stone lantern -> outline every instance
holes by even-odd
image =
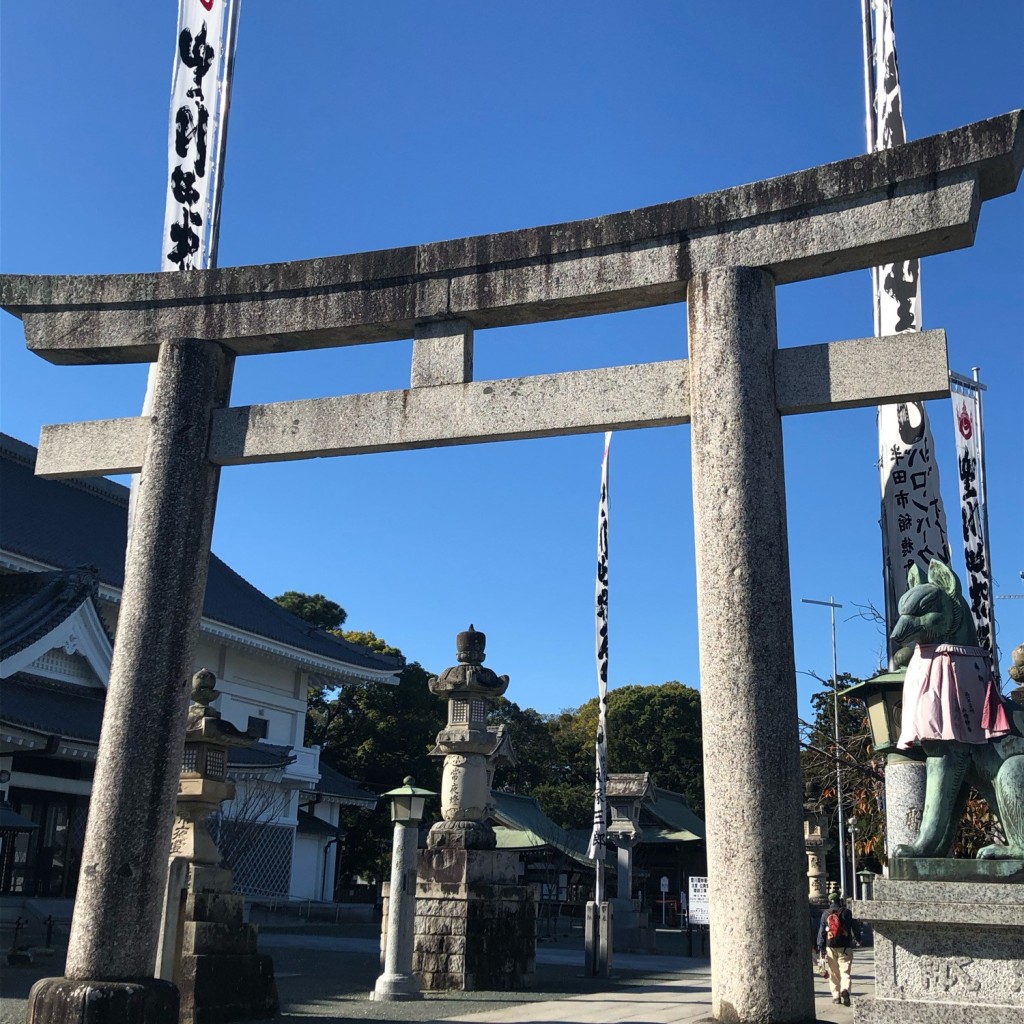
[[[221,718],[221,713],[211,706],[220,694],[216,689],[216,677],[209,669],[202,669],[193,676],[192,704],[189,713],[176,809],[177,817],[172,842],[172,856],[184,857],[192,863],[219,866],[221,854],[211,836],[207,824],[209,816],[223,801],[233,799],[236,785],[227,778],[228,746],[250,746],[256,740]]]
[[[649,773],[612,773],[608,775],[606,791],[610,814],[607,832],[617,849],[617,898],[609,901],[613,909],[613,943],[616,950],[625,952],[646,951],[654,947],[654,935],[650,928],[648,914],[633,897],[633,849],[641,833],[640,820],[641,808],[644,804],[654,802],[656,797]]]
[[[494,701],[504,694],[510,679],[481,666],[485,656],[485,635],[471,627],[457,636],[457,663],[429,682],[431,692],[448,702],[448,719],[431,754],[443,758],[441,799],[443,819],[429,830],[426,849],[418,853],[413,970],[424,990],[513,990],[531,987],[536,961],[536,906],[533,890],[519,884],[519,854],[498,849],[494,830],[488,820],[493,811],[490,790],[494,770],[502,763],[515,763],[508,729],[487,726],[487,715]]]
[[[429,681],[431,693],[448,701],[448,722],[438,735],[433,755],[445,757],[442,775],[441,808],[443,820],[432,827],[428,836],[428,847],[488,850],[496,848],[493,829],[486,821],[490,811],[489,759],[501,744],[501,738],[487,728],[487,716],[493,702],[504,694],[509,684],[509,676],[500,676],[484,666],[486,634],[475,630],[472,623],[468,630],[457,635],[457,663]]]
[[[828,902],[826,886],[827,879],[825,857],[834,844],[828,834],[828,817],[821,803],[821,788],[809,780],[804,787],[804,837],[805,851],[808,861],[807,875],[808,881],[808,899],[814,907],[823,908]]]
[[[221,718],[221,713],[210,705],[218,696],[215,674],[204,668],[194,675],[176,810],[177,818],[173,833],[167,899],[157,967],[161,977],[174,981],[180,992],[179,1024],[215,1024],[220,1021],[263,1019],[278,1014],[278,998],[271,957],[257,952],[257,926],[243,922],[244,897],[234,894],[232,870],[221,866],[221,855],[209,831],[208,817],[221,803],[235,796],[235,784],[227,778],[228,749],[233,746],[250,746],[257,740]]]

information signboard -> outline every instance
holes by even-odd
[[[688,907],[689,911],[688,922],[692,924],[701,924],[706,925],[710,924],[709,915],[708,886],[708,877],[690,876],[688,886],[689,890]]]

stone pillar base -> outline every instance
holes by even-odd
[[[370,1001],[400,1001],[421,1000],[423,995],[419,981],[414,975],[398,974],[383,974],[378,977],[374,990],[370,994]]]
[[[417,903],[413,968],[424,990],[517,990],[529,988],[534,982],[536,955],[536,909],[533,891],[518,884],[518,856],[507,852],[475,850],[437,849],[420,851],[417,875]]]
[[[607,902],[613,907],[613,944],[615,952],[634,953],[649,953],[655,949],[655,932],[651,925],[648,912],[639,910],[639,900],[613,898]]]
[[[44,978],[33,984],[28,1001],[27,1024],[178,1024],[179,996],[176,986],[170,982],[152,979],[124,982],[60,978]]]
[[[935,880],[875,880],[873,900],[856,902],[853,915],[873,926],[876,975],[874,996],[855,998],[855,1024],[955,1024],[1009,1024],[1024,1019],[1024,885],[1004,879],[1024,869],[1022,862],[984,862],[943,860],[917,862],[922,869],[916,876]],[[975,881],[937,880],[941,874],[974,877]],[[896,861],[903,869],[910,865]]]
[[[180,990],[180,1024],[221,1024],[228,1021],[262,1019],[276,1016],[279,1006],[272,957],[257,952],[258,927],[243,922],[243,896],[231,894],[231,872],[194,864],[190,870],[189,890],[185,903],[180,935],[180,954],[174,976]]]

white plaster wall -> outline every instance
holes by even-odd
[[[322,849],[330,837],[311,836],[296,834],[292,860],[291,895],[298,898],[320,899],[323,860]],[[328,866],[327,886],[329,900],[333,877]]]

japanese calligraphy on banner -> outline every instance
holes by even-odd
[[[220,172],[221,136],[225,133],[236,0],[179,0],[177,51],[173,69],[169,145],[169,166],[161,270],[205,268],[210,265],[211,249],[216,246],[217,183]]]
[[[898,598],[907,590],[907,571],[916,562],[926,572],[930,559],[938,558],[949,564],[950,554],[945,517],[939,491],[939,475],[934,456],[934,447],[926,413],[921,402],[878,407],[879,461],[881,472],[881,492],[886,612],[889,631],[895,626]]]
[[[953,404],[965,558],[968,588],[967,598],[978,635],[979,645],[994,653],[994,622],[988,558],[980,491],[980,393],[974,391],[968,394],[954,393]]]
[[[933,438],[924,404],[912,402],[878,408],[879,460],[882,504],[881,517],[887,633],[896,624],[898,599],[907,589],[906,571],[916,560],[926,572],[929,560],[935,556],[949,563],[950,555]],[[874,62],[875,133],[869,148],[877,151],[906,143],[891,0],[879,0],[875,3]],[[915,259],[878,267],[873,270],[875,330],[878,337],[921,329],[921,286],[919,261]]]
[[[169,162],[164,224],[161,245],[161,271],[203,269],[216,265],[220,188],[226,142],[232,66],[240,0],[180,0],[172,80],[169,143]],[[139,476],[130,479],[126,565],[130,558]],[[150,365],[141,415],[152,415],[157,377],[157,362]]]
[[[596,582],[596,656],[599,691],[598,726],[596,741],[596,766],[593,828],[587,856],[595,860],[602,858],[606,840],[608,757],[607,744],[608,627],[608,475],[611,432],[606,432],[603,454],[598,526],[598,552]]]

